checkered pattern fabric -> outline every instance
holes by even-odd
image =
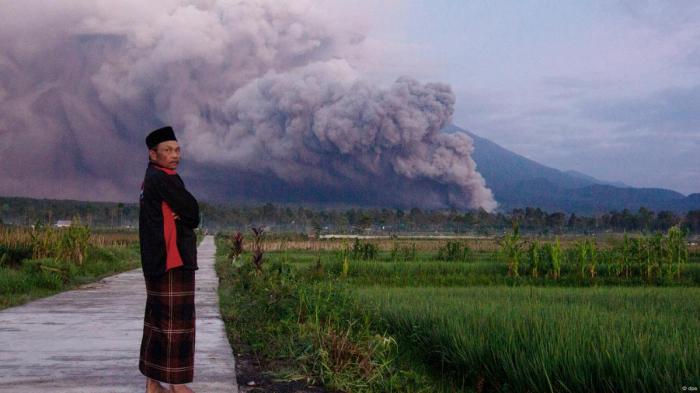
[[[140,352],[139,369],[146,376],[158,381],[173,384],[182,384],[192,382],[194,367],[195,333],[195,322],[196,318],[194,298],[195,284],[195,271],[178,268],[168,270],[162,277],[146,277],[147,299],[145,313],[143,334]]]

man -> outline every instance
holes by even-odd
[[[146,284],[147,294],[142,342],[140,352],[139,369],[147,378],[146,393],[163,393],[169,391],[159,382],[170,383],[170,392],[194,393],[186,384],[193,381],[195,334],[195,309],[194,300],[197,240],[194,230],[199,224],[199,207],[197,201],[185,188],[183,181],[176,172],[180,157],[180,148],[171,127],[164,127],[151,132],[146,138],[146,144],[149,150],[149,162],[141,189],[139,219],[139,235],[142,266]]]

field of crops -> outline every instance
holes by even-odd
[[[412,288],[368,287],[357,289],[361,298],[378,306],[384,323],[391,333],[402,338],[403,344],[418,349],[437,372],[452,373],[456,385],[475,386],[481,384],[488,390],[545,392],[550,391],[575,392],[654,392],[677,391],[700,380],[700,319],[700,288],[547,288],[491,286],[487,287],[434,287]]]
[[[670,236],[614,236],[594,242],[589,239],[531,239],[520,245],[518,274],[514,274],[507,247],[502,240],[391,240],[270,242],[265,257],[268,264],[289,264],[304,277],[322,277],[348,284],[357,298],[374,316],[374,328],[394,337],[416,365],[429,368],[440,382],[434,391],[573,392],[670,392],[696,388],[700,383],[700,261],[697,250]],[[559,267],[552,263],[552,254],[560,259]]]
[[[34,299],[51,295],[86,283],[95,281],[106,276],[139,267],[140,263],[138,243],[138,233],[134,231],[95,231],[78,223],[68,228],[36,227],[0,227],[0,309],[21,304]]]

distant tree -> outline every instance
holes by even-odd
[[[424,222],[424,215],[420,208],[415,207],[410,209],[408,217],[410,221],[411,225],[411,227],[414,231],[417,228],[422,227]]]
[[[655,224],[656,229],[663,231],[668,231],[671,227],[680,223],[680,217],[674,213],[670,211],[660,211],[657,215],[656,222],[656,226]]]
[[[321,229],[321,225],[317,219],[314,219],[311,224],[312,229],[314,238],[317,239],[321,238],[320,237]]]
[[[693,211],[689,211],[686,215],[686,224],[689,230],[693,232],[700,232],[700,210],[691,210]]]
[[[119,202],[117,205],[118,219],[118,226],[122,226],[123,224],[123,217],[124,207],[125,207],[124,203]]]
[[[372,217],[368,214],[363,212],[360,218],[358,223],[361,228],[366,231],[367,230],[372,226],[373,222]]]
[[[652,227],[655,216],[654,212],[642,206],[639,209],[637,213],[637,221],[640,229],[644,231],[649,231]]]
[[[525,222],[527,226],[531,229],[541,228],[545,226],[546,221],[545,214],[540,208],[526,207],[525,212]]]
[[[554,212],[556,213],[548,214],[546,220],[547,226],[561,232],[563,226],[564,226],[566,219],[566,215],[562,212]]]
[[[511,218],[520,222],[524,221],[525,213],[523,209],[517,208],[515,209],[513,209],[511,213]]]
[[[335,226],[337,231],[342,232],[346,231],[348,228],[349,222],[346,215],[344,214],[336,214],[333,223]]]
[[[262,208],[262,215],[265,220],[270,221],[274,220],[275,219],[277,209],[276,208],[273,204],[268,202]]]

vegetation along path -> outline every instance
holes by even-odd
[[[145,390],[145,377],[137,370],[145,304],[145,286],[141,268],[103,279],[98,282],[19,306],[0,311],[0,392],[132,393]],[[214,242],[212,236],[206,236],[200,245],[198,251],[199,269],[196,274],[196,348],[194,381],[190,386],[197,392],[237,393],[234,358],[225,333],[219,310],[217,291],[218,281],[214,268]]]

